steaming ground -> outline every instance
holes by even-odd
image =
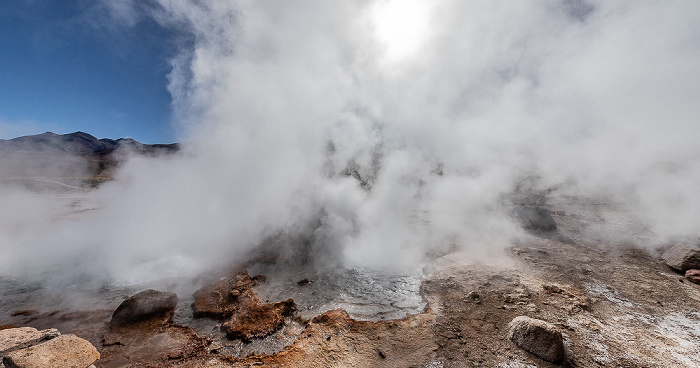
[[[79,212],[60,209],[73,198],[43,197],[29,191],[8,188],[0,193],[1,272],[5,280],[22,277],[51,285],[106,285],[110,288],[162,285],[166,280],[189,279],[212,270],[272,258],[271,264],[293,264],[305,267],[281,272],[279,281],[294,275],[327,275],[333,268],[346,277],[348,292],[308,300],[311,308],[372,306],[380,314],[398,282],[398,298],[420,309],[414,290],[433,260],[456,250],[487,263],[527,236],[512,219],[511,208],[523,204],[558,204],[561,198],[590,198],[613,205],[612,216],[623,216],[605,226],[585,226],[583,239],[651,248],[669,241],[697,237],[700,196],[695,188],[700,178],[700,124],[700,69],[700,3],[691,0],[653,1],[522,1],[506,6],[490,1],[445,1],[427,8],[417,4],[404,12],[398,1],[324,2],[208,1],[162,0],[143,5],[128,1],[105,3],[115,17],[104,21],[122,28],[147,16],[188,34],[173,57],[169,88],[184,143],[180,154],[165,158],[134,157],[122,166],[112,181],[78,197]],[[365,302],[353,292],[355,281],[371,296],[374,285],[386,300]],[[272,282],[265,293],[289,287]],[[400,306],[386,313],[402,313]]]
[[[73,280],[72,286],[55,289],[49,281],[0,278],[0,321],[20,326],[51,327],[89,339],[103,355],[96,365],[103,367],[122,367],[127,356],[131,363],[150,366],[213,367],[242,367],[254,364],[301,367],[346,366],[416,366],[423,367],[504,366],[556,366],[539,359],[512,344],[507,337],[507,325],[514,316],[525,315],[546,320],[563,330],[570,352],[571,367],[685,367],[700,364],[700,352],[696,348],[698,315],[692,311],[700,298],[700,287],[687,281],[660,260],[660,250],[649,250],[632,244],[653,242],[655,235],[644,229],[637,209],[598,198],[562,197],[548,198],[546,208],[553,211],[558,230],[522,236],[499,258],[476,260],[471,252],[457,250],[438,257],[417,273],[408,275],[382,274],[365,269],[326,269],[263,257],[241,266],[211,271],[195,279],[175,278],[138,285],[97,284],[94,279]],[[286,319],[284,327],[270,336],[247,343],[224,338],[218,320],[192,319],[191,296],[194,290],[218,281],[220,276],[239,271],[243,266],[253,273],[264,272],[269,278],[254,288],[263,302],[275,302],[291,297],[298,301],[299,317]],[[193,327],[194,331],[166,324],[153,330],[137,327],[122,336],[109,329],[107,322],[113,310],[124,298],[147,286],[178,292],[180,300],[174,321]],[[337,307],[347,308],[353,320],[337,311],[325,311]],[[212,340],[200,346],[202,336]]]

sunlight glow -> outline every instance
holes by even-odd
[[[398,62],[406,59],[415,56],[427,40],[429,32],[429,23],[433,2],[424,0],[380,0],[371,8],[371,18],[376,28],[376,35],[381,43],[386,47],[386,57],[389,62]]]

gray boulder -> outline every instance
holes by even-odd
[[[684,272],[690,269],[700,269],[700,247],[695,244],[684,242],[675,245],[662,254],[662,258],[666,264],[677,271]]]
[[[140,292],[122,302],[112,315],[111,323],[118,325],[128,324],[154,318],[165,317],[171,317],[178,302],[178,298],[176,294],[171,292],[165,292],[149,289]]]
[[[563,336],[556,326],[547,322],[525,316],[518,316],[511,321],[509,325],[509,339],[522,348],[544,360],[552,363],[559,364],[566,360],[566,352],[563,341]]]

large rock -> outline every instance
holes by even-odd
[[[60,334],[58,330],[54,329],[38,330],[31,327],[20,327],[0,330],[0,358],[12,351],[22,349],[59,336]]]
[[[546,361],[558,364],[564,362],[566,355],[562,334],[554,325],[541,320],[535,319],[525,316],[520,316],[513,319],[509,325],[509,339],[513,341],[516,345]]]
[[[520,224],[525,230],[536,232],[549,232],[556,231],[557,229],[556,223],[549,210],[545,208],[533,206],[518,206],[513,208],[513,214]]]
[[[112,315],[111,324],[122,325],[159,317],[172,316],[175,308],[178,302],[178,298],[175,293],[158,291],[152,289],[148,289],[136,294],[122,302]]]
[[[700,248],[698,245],[685,242],[674,245],[664,253],[663,252],[662,258],[668,266],[680,272],[684,272],[690,269],[700,269]]]
[[[243,309],[250,305],[255,305],[260,304],[257,295],[253,289],[256,284],[265,280],[264,276],[260,275],[252,277],[245,270],[230,277],[221,279],[214,285],[210,287],[205,287],[197,291],[194,295],[195,299],[192,306],[195,319],[204,317],[218,319],[224,319],[238,313]]]
[[[296,309],[293,299],[289,299],[285,301],[267,304],[260,304],[252,305],[234,316],[228,321],[222,324],[221,329],[226,331],[228,339],[240,339],[245,342],[249,342],[256,338],[263,338],[275,332],[285,325],[285,317],[291,316]]]
[[[87,341],[74,335],[62,335],[34,346],[14,351],[6,355],[2,360],[6,368],[41,368],[50,367],[73,368],[83,368],[87,367],[100,358],[100,355],[93,345]]]

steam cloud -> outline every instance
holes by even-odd
[[[390,1],[212,1],[160,0],[150,13],[164,25],[189,30],[193,43],[174,57],[169,87],[183,132],[184,152],[175,158],[134,158],[124,166],[115,180],[90,195],[97,212],[71,222],[49,220],[47,205],[25,193],[1,193],[0,200],[5,211],[0,225],[4,256],[0,260],[4,270],[72,262],[83,271],[107,274],[122,280],[138,280],[204,270],[221,262],[244,259],[248,252],[262,248],[286,255],[396,271],[418,265],[428,257],[457,247],[478,254],[504,248],[521,232],[507,215],[508,196],[523,178],[535,178],[537,188],[557,188],[556,194],[604,196],[635,207],[651,230],[662,238],[697,235],[700,212],[700,145],[696,142],[700,134],[700,2],[690,0],[642,1],[531,0],[505,3],[490,1],[440,1],[425,11],[425,31],[416,50],[390,55],[394,41],[378,37],[379,22],[401,22],[399,7],[393,20]],[[122,25],[137,6],[126,0],[113,7]],[[381,20],[374,11],[382,5]]]

